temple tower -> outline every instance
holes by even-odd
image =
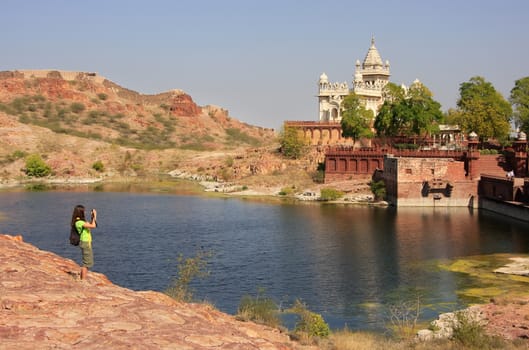
[[[361,65],[359,60],[356,61],[354,77],[352,83],[354,88],[350,89],[347,83],[329,82],[327,75],[323,72],[319,79],[319,91],[318,95],[319,105],[319,122],[341,122],[341,117],[340,105],[346,95],[354,91],[364,103],[366,108],[373,111],[374,115],[376,115],[380,106],[384,103],[382,91],[389,80],[390,74],[390,66],[387,60],[384,64],[375,45],[374,37],[372,38],[370,47]]]
[[[374,38],[372,38],[370,47],[362,64],[358,60],[356,61],[355,72],[353,82],[353,91],[364,101],[366,109],[372,110],[374,115],[378,113],[378,108],[382,105],[384,101],[382,92],[384,88],[389,81],[390,73],[390,66],[389,61],[383,62],[379,53],[376,47]]]

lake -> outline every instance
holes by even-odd
[[[243,295],[255,295],[261,290],[283,307],[289,307],[295,299],[301,299],[311,310],[321,314],[332,328],[382,330],[387,322],[387,307],[419,294],[424,307],[421,319],[433,319],[440,313],[466,306],[469,301],[456,293],[470,281],[461,275],[438,268],[439,261],[460,257],[499,253],[527,253],[529,248],[529,225],[493,213],[462,208],[390,208],[312,203],[285,203],[166,194],[105,192],[26,192],[0,191],[0,233],[23,234],[25,242],[80,262],[80,250],[68,244],[69,224],[73,207],[79,203],[98,210],[98,228],[93,231],[95,262],[93,270],[106,274],[113,283],[136,290],[165,290],[176,275],[177,258],[180,253],[189,258],[201,249],[213,253],[208,261],[210,276],[192,283],[196,299],[209,301],[222,311],[234,314]]]

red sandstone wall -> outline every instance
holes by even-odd
[[[426,197],[422,197],[422,184],[418,183],[404,182],[399,182],[398,187],[398,197],[397,206],[426,206],[441,207],[462,206],[477,207],[477,181],[467,180],[469,181],[458,181],[450,182],[453,186],[451,197],[447,197],[443,195],[435,196],[431,193]]]
[[[504,155],[481,155],[474,166],[479,170],[477,172],[481,175],[486,175],[505,176],[506,172],[507,172],[508,166],[505,161]]]
[[[384,163],[384,180],[386,184],[387,198],[390,203],[399,206],[477,206],[477,182],[466,179],[465,174],[464,163],[447,158],[407,158],[387,157]],[[452,185],[450,195],[445,190],[447,184]],[[429,190],[425,190],[425,181],[429,186]],[[440,188],[435,188],[435,184],[440,184]]]
[[[446,179],[447,181],[466,180],[464,166],[464,162],[459,162],[449,158],[398,158],[398,166],[397,175],[399,182],[414,181],[418,182],[427,181],[435,179]]]

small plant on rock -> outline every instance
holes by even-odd
[[[320,192],[320,199],[323,201],[331,201],[336,200],[342,197],[343,197],[344,193],[343,192],[333,188],[322,188]]]
[[[316,171],[312,173],[312,178],[315,183],[324,183],[325,177],[325,163],[319,163]]]
[[[51,167],[44,162],[40,155],[36,154],[31,154],[26,159],[26,166],[24,170],[26,175],[34,177],[43,177],[47,176],[51,174]]]
[[[370,185],[371,192],[373,193],[375,200],[382,200],[385,198],[386,194],[386,189],[385,184],[383,180],[379,180],[381,181],[371,181],[369,185]]]
[[[209,274],[207,267],[208,260],[212,255],[213,253],[199,250],[194,257],[184,258],[182,254],[179,255],[177,259],[177,265],[178,273],[176,278],[172,282],[169,288],[164,292],[177,301],[190,302],[193,300],[193,292],[189,284],[196,278],[206,278]]]
[[[291,311],[299,316],[299,319],[295,327],[295,332],[299,332],[307,334],[310,337],[317,337],[324,338],[329,336],[330,332],[330,328],[321,315],[313,312],[308,309],[305,303],[297,299],[294,304],[290,311]]]
[[[240,302],[237,313],[237,318],[244,321],[252,321],[273,327],[277,327],[282,323],[278,315],[278,308],[275,302],[271,298],[264,296],[264,289],[258,289],[257,295],[254,297],[247,295],[243,296]]]
[[[13,162],[19,159],[23,158],[27,156],[27,153],[23,151],[19,150],[14,151],[14,152],[7,156],[7,160],[10,162]]]
[[[503,342],[500,338],[491,336],[486,333],[483,323],[474,315],[468,311],[459,311],[455,313],[455,318],[453,326],[453,339],[465,347],[471,349],[482,349],[503,348]]]
[[[99,161],[94,162],[92,166],[92,168],[98,172],[103,172],[104,170],[104,165],[101,160],[97,160]]]
[[[284,187],[280,190],[279,195],[284,196],[288,196],[293,195],[295,190],[295,186],[291,186],[289,187]]]
[[[77,102],[75,102],[70,105],[70,110],[74,113],[78,114],[84,111],[85,109],[85,108],[84,104]]]
[[[225,165],[228,167],[233,167],[234,163],[234,161],[233,157],[229,156],[225,159]]]

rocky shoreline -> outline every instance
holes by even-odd
[[[0,181],[0,189],[8,189],[27,186],[36,184],[57,185],[61,186],[62,185],[66,186],[71,185],[82,185],[102,183],[104,182],[104,178],[81,178],[74,177],[70,178],[55,178],[37,179],[33,180],[29,179],[21,181],[12,179]]]
[[[487,334],[509,340],[522,339],[529,339],[529,292],[525,295],[516,297],[507,295],[500,297],[491,299],[489,303],[473,305],[463,310],[441,314],[438,318],[430,323],[430,328],[419,330],[417,334],[417,339],[421,341],[429,341],[437,339],[448,339],[452,337],[454,333],[454,329],[458,326],[461,318],[468,322],[478,325],[484,329]],[[510,262],[501,267],[490,271],[498,274],[504,274],[516,276],[529,276],[529,257],[510,257]]]
[[[253,186],[250,188],[244,185],[234,182],[221,182],[214,179],[193,174],[182,171],[174,171],[166,174],[174,179],[190,181],[199,185],[202,189],[203,193],[217,193],[237,197],[285,197],[280,195],[281,190],[283,186]],[[286,197],[299,201],[311,201],[315,202],[320,200],[318,193],[324,187],[334,187],[344,192],[344,196],[338,200],[330,201],[326,201],[327,203],[348,204],[364,204],[380,206],[386,206],[389,204],[384,201],[374,201],[372,193],[367,185],[345,180],[344,182],[332,184],[315,184],[310,188],[299,190],[301,194]],[[101,177],[95,178],[82,178],[78,177],[64,178],[53,177],[51,178],[27,179],[23,181],[11,179],[0,182],[0,190],[4,189],[6,190],[26,187],[36,185],[42,185],[63,187],[88,185],[123,184],[128,184],[133,183],[141,185],[150,182],[135,178],[105,178]],[[304,193],[311,193],[313,196],[305,196]]]
[[[102,274],[90,272],[87,280],[80,281],[78,277],[79,266],[73,261],[24,243],[21,236],[0,235],[0,349],[7,349],[168,349],[210,349],[215,348],[248,350],[255,349],[281,350],[306,348],[290,340],[287,334],[275,329],[249,322],[242,322],[205,304],[191,304],[178,302],[159,292],[149,291],[137,292],[114,285]]]
[[[21,236],[0,235],[0,345],[2,349],[32,349],[36,347],[44,349],[99,348],[126,349],[210,349],[214,348],[231,349],[316,349],[316,346],[310,346],[291,341],[288,335],[277,329],[238,320],[233,316],[222,313],[209,305],[178,302],[161,293],[152,291],[134,291],[114,285],[103,274],[90,272],[88,280],[82,282],[78,277],[79,266],[73,261],[39,249],[24,242]],[[465,317],[482,325],[488,334],[508,339],[529,339],[529,296],[512,299],[505,298],[491,300],[489,304],[475,305],[461,311]],[[456,313],[447,313],[433,321],[431,329],[418,331],[418,339],[423,341],[450,338],[457,320]],[[515,258],[512,265],[503,267],[501,273],[520,273],[520,264],[528,266],[529,258]]]

